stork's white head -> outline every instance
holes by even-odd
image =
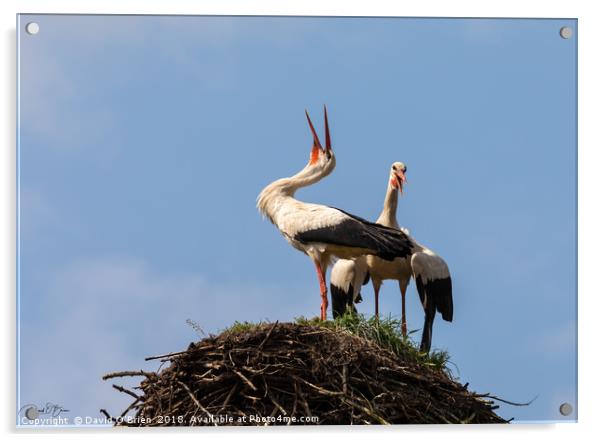
[[[325,144],[325,148],[323,148],[307,111],[306,109],[306,115],[313,137],[313,144],[307,168],[313,170],[314,170],[324,176],[332,172],[336,165],[336,160],[332,149],[326,108],[324,105]]]
[[[404,163],[400,162],[394,162],[391,167],[390,176],[390,184],[393,188],[397,189],[401,192],[403,192],[403,186],[407,181],[405,176],[406,170],[407,172],[407,167]]]

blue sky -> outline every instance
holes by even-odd
[[[522,421],[564,419],[557,411],[562,402],[576,403],[576,156],[575,83],[576,39],[561,40],[557,30],[573,20],[493,20],[46,16],[21,16],[19,33],[20,79],[20,404],[54,401],[71,410],[71,415],[97,415],[100,407],[118,412],[129,401],[99,379],[104,373],[120,369],[157,368],[142,358],[183,348],[198,335],[185,321],[191,319],[212,334],[236,321],[283,320],[319,314],[320,296],[309,258],[294,250],[255,209],[255,197],[266,184],[305,166],[312,141],[302,112],[307,108],[322,131],[321,106],[328,105],[337,168],[329,178],[297,194],[303,200],[333,205],[373,220],[380,214],[390,163],[401,160],[408,165],[408,181],[397,216],[418,240],[444,256],[454,276],[455,322],[435,321],[433,347],[449,350],[461,380],[472,388],[518,402],[537,398],[529,408],[501,407],[500,414]],[[400,316],[400,298],[396,282],[387,282],[381,293],[381,311]],[[409,329],[421,328],[423,316],[413,285],[408,296]],[[367,286],[360,312],[373,312],[372,290]],[[22,26],[33,19],[41,25],[37,36],[26,35]]]

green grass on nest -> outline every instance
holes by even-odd
[[[450,356],[445,350],[433,350],[428,354],[420,351],[418,345],[410,338],[416,331],[411,331],[408,337],[404,337],[401,332],[401,321],[390,317],[382,317],[378,320],[374,317],[367,318],[360,314],[347,313],[342,316],[333,320],[322,321],[317,317],[312,318],[298,317],[293,321],[300,325],[323,327],[338,332],[350,333],[374,342],[381,347],[391,351],[406,360],[429,366],[435,369],[441,369],[449,372],[447,365]],[[251,330],[256,327],[266,323],[236,322],[222,332],[226,333],[240,333]]]

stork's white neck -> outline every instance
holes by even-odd
[[[321,180],[325,175],[323,169],[307,166],[292,177],[284,178],[278,180],[268,186],[278,190],[282,195],[293,197],[298,189],[309,186]]]
[[[390,179],[388,182],[388,186],[384,201],[383,210],[378,218],[377,223],[388,227],[400,229],[399,225],[397,221],[396,214],[398,203],[398,189],[392,186]]]
[[[296,191],[301,188],[309,186],[319,181],[330,173],[333,167],[328,169],[308,165],[292,177],[282,178],[273,182],[263,189],[259,195],[257,201],[257,206],[260,212],[265,216],[274,224],[274,215],[278,208],[281,204],[283,199],[293,199]]]

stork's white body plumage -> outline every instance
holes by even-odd
[[[407,230],[399,226],[396,215],[398,199],[398,192],[402,192],[402,187],[405,180],[405,166],[401,163],[394,163],[389,181],[383,209],[377,221],[378,224],[400,230],[406,234],[410,242],[411,253],[405,257],[397,258],[391,262],[370,254],[361,260],[349,261],[339,261],[335,264],[331,277],[331,290],[333,297],[336,292],[341,299],[355,300],[359,293],[359,287],[354,285],[346,290],[342,288],[347,284],[347,280],[352,276],[354,280],[362,279],[361,273],[366,271],[372,281],[375,295],[375,316],[379,316],[378,299],[380,289],[384,280],[397,280],[402,296],[402,331],[405,336],[407,332],[405,308],[405,296],[410,280],[414,277],[425,313],[425,324],[423,330],[421,349],[426,352],[430,350],[433,323],[435,312],[440,311],[445,320],[451,321],[453,316],[453,305],[451,279],[448,267],[445,261],[433,251],[421,245],[410,236]],[[333,301],[333,306],[341,301]],[[337,315],[341,312],[339,308]]]
[[[397,257],[408,257],[410,252],[410,244],[406,235],[400,231],[375,224],[336,208],[303,202],[293,198],[297,189],[314,184],[330,174],[335,167],[336,163],[330,140],[327,117],[325,108],[326,149],[322,147],[308,114],[307,119],[312,131],[314,141],[309,163],[298,173],[292,177],[279,179],[266,187],[258,197],[257,204],[258,210],[275,225],[292,246],[310,256],[315,266],[319,281],[322,300],[321,311],[321,319],[326,320],[327,294],[325,274],[334,257],[347,259],[368,254],[376,255],[391,260]]]

